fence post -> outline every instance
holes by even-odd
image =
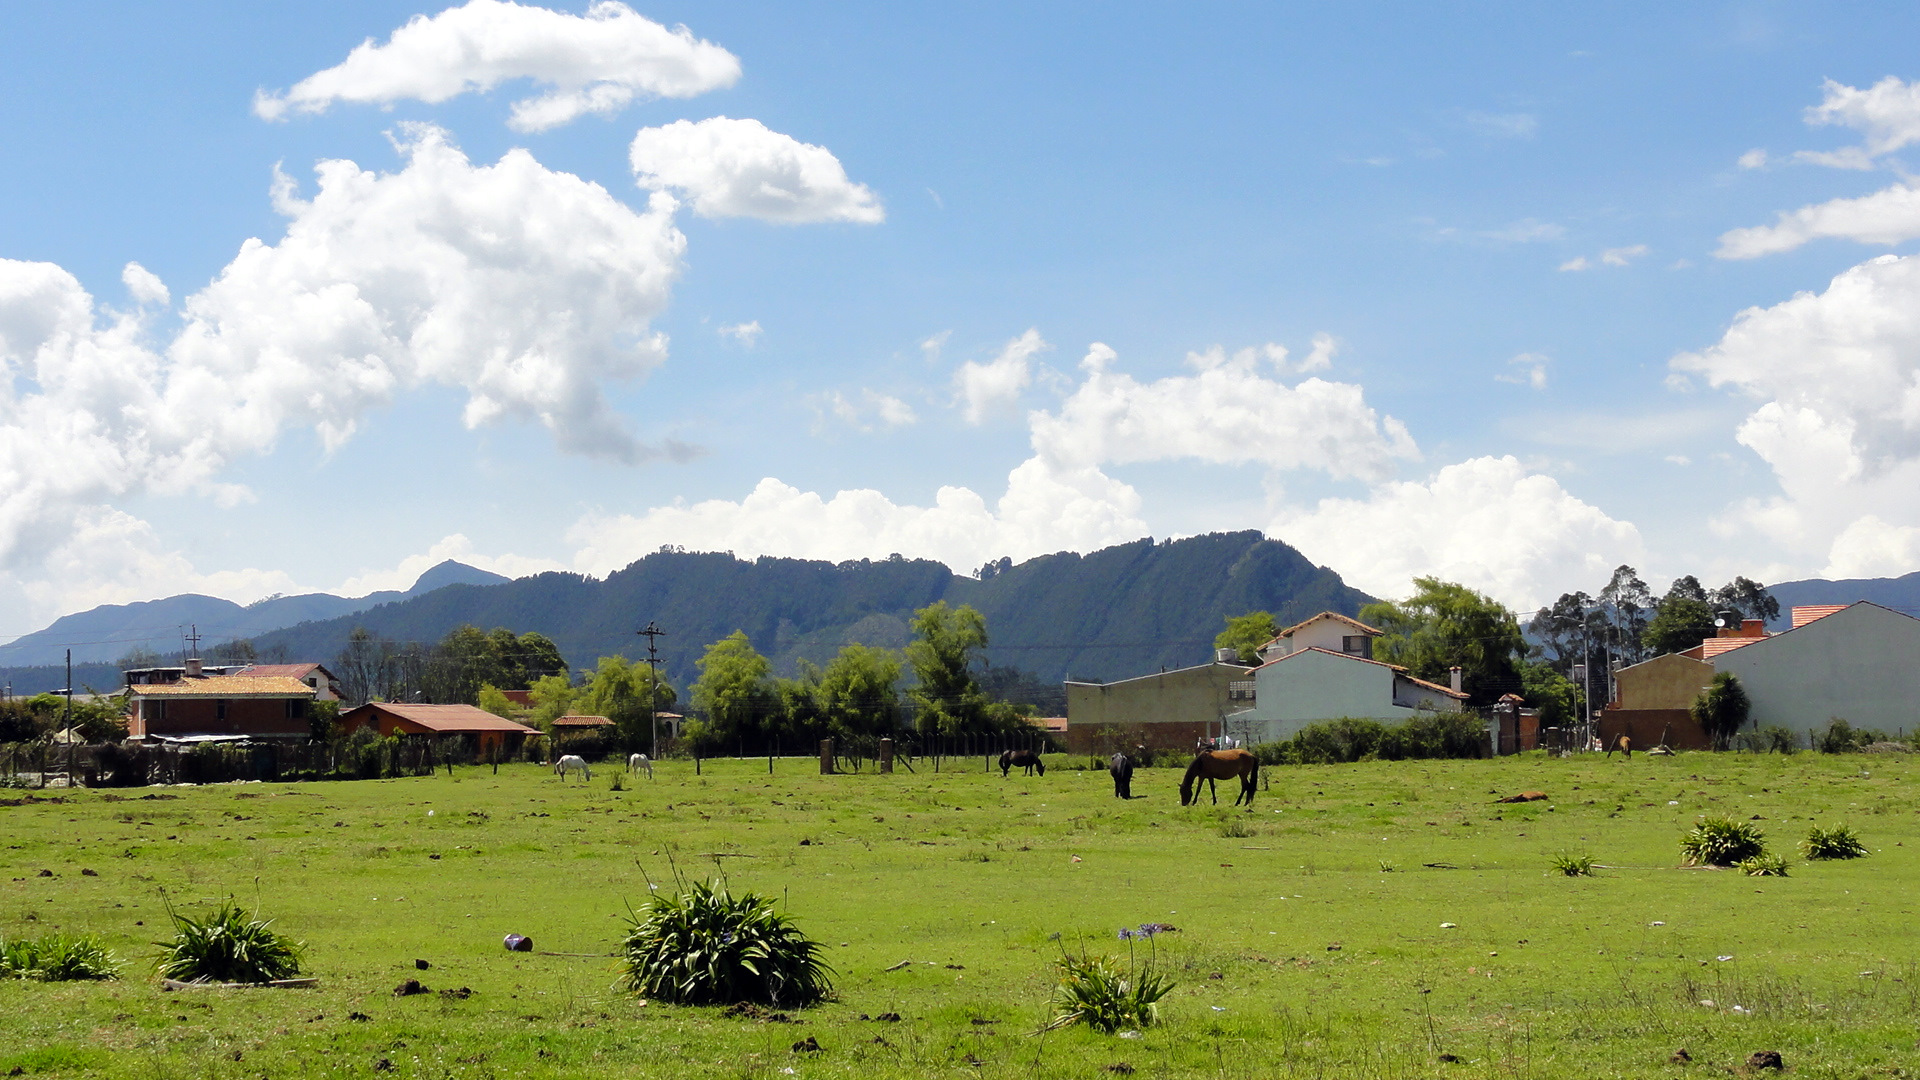
[[[830,775],[834,774],[833,753],[833,739],[821,739],[819,753],[820,774],[825,775]]]
[[[891,774],[893,771],[895,748],[894,740],[890,738],[882,738],[879,744],[879,753],[880,757],[879,770],[880,774]]]

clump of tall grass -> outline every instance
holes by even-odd
[[[1809,860],[1835,860],[1865,857],[1869,852],[1852,829],[1844,824],[1822,829],[1818,824],[1810,827],[1808,835],[1799,845],[1804,856]]]
[[[1560,852],[1551,857],[1551,865],[1553,869],[1568,877],[1592,876],[1595,860],[1592,855],[1584,852],[1576,853]]]
[[[619,986],[636,994],[670,1003],[699,1005],[749,1002],[789,1007],[817,1004],[832,992],[832,969],[822,958],[824,948],[801,933],[788,916],[775,912],[772,901],[749,892],[734,897],[721,882],[695,882],[675,894],[657,893],[641,912],[632,917],[620,950],[623,972]]]
[[[1080,1023],[1107,1034],[1150,1026],[1158,1020],[1158,1004],[1176,985],[1174,981],[1155,970],[1153,939],[1160,927],[1154,923],[1137,929],[1122,929],[1119,936],[1130,943],[1129,957],[1124,970],[1118,961],[1101,955],[1073,955],[1064,951],[1056,963],[1060,978],[1053,999],[1057,1014],[1040,1029],[1048,1032]],[[1149,956],[1140,963],[1132,944],[1142,940],[1149,942]]]
[[[1739,861],[1734,867],[1749,876],[1788,876],[1788,863],[1783,856],[1771,854],[1761,854]]]
[[[96,934],[53,934],[34,939],[16,938],[12,939],[0,938],[0,977],[46,981],[109,980],[117,978],[121,963]]]
[[[1680,841],[1685,865],[1731,866],[1765,854],[1764,833],[1750,822],[1737,821],[1725,816],[1709,816],[1700,821]]]
[[[172,941],[159,943],[162,950],[158,968],[161,977],[186,982],[264,983],[298,976],[304,947],[271,929],[271,921],[250,916],[229,898],[208,916],[200,920],[173,910],[169,902],[168,913],[176,932]]]

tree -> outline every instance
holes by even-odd
[[[1520,693],[1528,705],[1538,710],[1541,727],[1564,727],[1577,722],[1583,714],[1584,700],[1578,687],[1545,661],[1536,659],[1525,662],[1521,667],[1520,672],[1523,687]]]
[[[700,675],[691,688],[692,707],[700,716],[700,723],[692,736],[695,743],[714,748],[732,747],[752,737],[757,743],[769,729],[777,727],[779,698],[773,679],[771,662],[753,648],[745,632],[737,631],[710,645],[697,663]]]
[[[1764,586],[1743,576],[1736,576],[1733,581],[1712,592],[1710,600],[1716,607],[1733,610],[1745,618],[1752,618],[1770,621],[1777,619],[1780,613],[1779,603]]]
[[[502,691],[491,684],[483,684],[477,697],[478,707],[497,716],[507,719],[512,719],[518,711],[517,707]]]
[[[565,675],[549,675],[536,680],[530,688],[530,696],[533,706],[530,718],[531,722],[544,731],[550,731],[555,720],[569,713],[577,692]]]
[[[1680,652],[1693,648],[1715,633],[1715,613],[1707,602],[1685,596],[1674,597],[1671,593],[1661,603],[1656,614],[1646,627],[1642,637],[1643,645],[1653,656]]]
[[[1424,576],[1414,580],[1416,595],[1402,602],[1376,602],[1363,607],[1359,618],[1385,632],[1375,643],[1375,658],[1405,666],[1416,677],[1445,684],[1454,665],[1462,668],[1470,704],[1484,705],[1523,687],[1517,666],[1527,647],[1514,614],[1495,600],[1463,585]]]
[[[1226,628],[1214,638],[1214,649],[1234,648],[1241,663],[1250,665],[1259,663],[1258,648],[1278,635],[1279,630],[1271,613],[1258,611],[1226,618]]]
[[[1598,601],[1605,614],[1608,630],[1606,638],[1610,655],[1619,659],[1621,665],[1636,663],[1645,658],[1642,638],[1653,603],[1652,592],[1633,567],[1624,564],[1616,568],[1608,584],[1599,594]]]
[[[856,644],[844,646],[813,683],[813,702],[826,728],[835,737],[889,735],[899,726],[900,707],[896,688],[902,673],[902,663],[898,654],[891,650]]]
[[[616,734],[625,750],[651,752],[652,734],[648,728],[649,704],[657,699],[660,712],[673,710],[678,694],[662,677],[656,686],[653,669],[648,664],[631,662],[619,656],[602,657],[585,687],[571,697],[570,704],[584,714],[603,716],[614,722]],[[557,699],[550,687],[542,709],[549,709]]]
[[[1736,732],[1747,723],[1750,715],[1750,700],[1736,676],[1729,672],[1718,672],[1689,709],[1692,716],[1711,740],[1716,749],[1725,749]]]
[[[917,679],[908,694],[918,709],[917,726],[922,733],[946,735],[994,730],[990,698],[979,688],[970,668],[975,652],[989,644],[984,617],[968,604],[953,609],[943,600],[916,612],[909,626],[917,637],[906,646],[906,655]]]

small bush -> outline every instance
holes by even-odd
[[[98,936],[57,934],[34,939],[0,939],[0,977],[49,981],[108,980],[117,978],[121,965]]]
[[[1844,823],[1833,827],[1824,829],[1817,825],[1811,827],[1806,838],[1799,845],[1804,857],[1811,861],[1849,859],[1865,857],[1868,851],[1852,829]]]
[[[1781,725],[1771,725],[1758,730],[1740,732],[1734,736],[1732,744],[1735,750],[1752,753],[1769,753],[1792,754],[1797,750],[1796,734]]]
[[[1761,854],[1740,861],[1734,866],[1749,876],[1787,876],[1788,864],[1783,856],[1768,854]]]
[[[1592,855],[1585,853],[1573,853],[1561,852],[1553,856],[1551,860],[1552,868],[1569,877],[1592,876],[1595,860]]]
[[[167,908],[176,932],[172,942],[161,943],[162,955],[157,969],[162,977],[185,982],[198,981],[246,983],[261,983],[298,976],[303,945],[272,931],[270,922],[250,917],[229,899],[207,918],[197,920]]]
[[[1130,959],[1124,971],[1117,961],[1101,956],[1063,954],[1056,964],[1061,977],[1053,999],[1058,1012],[1041,1030],[1055,1030],[1081,1023],[1109,1035],[1123,1029],[1137,1029],[1151,1026],[1158,1019],[1158,1002],[1171,991],[1176,983],[1153,970],[1152,959],[1137,967]],[[1123,935],[1134,936],[1132,931],[1123,931]]]
[[[1704,819],[1682,838],[1681,845],[1685,865],[1731,866],[1765,854],[1764,834],[1750,822],[1736,821],[1726,816],[1715,816]]]
[[[626,790],[624,778],[624,774],[617,772],[611,775],[610,787],[610,791],[618,792]]]
[[[1849,753],[1860,752],[1873,743],[1887,741],[1886,733],[1871,729],[1856,729],[1844,718],[1833,718],[1826,729],[1815,736],[1815,743],[1818,750],[1828,753]]]
[[[1372,719],[1341,718],[1310,724],[1288,739],[1250,747],[1262,766],[1310,764],[1343,764],[1369,760],[1474,759],[1486,755],[1486,723],[1469,713],[1421,714],[1398,725],[1388,725]]]
[[[1224,838],[1248,838],[1255,835],[1255,830],[1244,821],[1238,818],[1230,818],[1220,825],[1219,835]]]
[[[794,1008],[818,1003],[831,993],[831,969],[822,958],[824,948],[801,933],[787,916],[774,912],[772,901],[749,892],[735,898],[720,882],[692,884],[676,895],[656,894],[642,912],[633,917],[621,946],[623,973],[619,986],[636,994],[670,1003],[699,1005],[750,1002]]]

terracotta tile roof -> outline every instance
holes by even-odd
[[[281,676],[258,676],[249,674],[187,678],[178,682],[154,684],[136,684],[128,688],[133,695],[141,697],[179,697],[228,698],[253,697],[312,697],[316,690],[296,678]]]
[[[309,662],[307,663],[275,664],[252,664],[243,669],[240,674],[262,677],[288,677],[298,679],[303,679],[316,669],[322,669],[322,664]]]
[[[1470,697],[1466,693],[1453,690],[1449,687],[1419,679],[1406,674],[1403,669],[1397,673],[1403,678],[1410,682],[1427,689],[1432,690],[1463,701]]]
[[[557,718],[553,721],[554,727],[588,727],[613,726],[613,721],[606,717],[602,716],[578,714],[569,714]]]
[[[1727,637],[1706,639],[1700,645],[1678,654],[1699,660],[1709,660],[1717,656],[1760,641],[1769,640],[1765,638]]]
[[[1848,604],[1839,604],[1835,605],[1810,605],[1796,606],[1791,609],[1791,628],[1797,628],[1852,606]]]
[[[1027,721],[1031,726],[1054,733],[1061,733],[1067,731],[1068,719],[1064,717],[1030,717]]]
[[[389,703],[367,703],[341,716],[343,726],[349,718],[370,717],[376,713],[385,713],[435,733],[460,733],[486,731],[534,733],[535,729],[497,716],[471,705],[457,704],[446,705]]]

